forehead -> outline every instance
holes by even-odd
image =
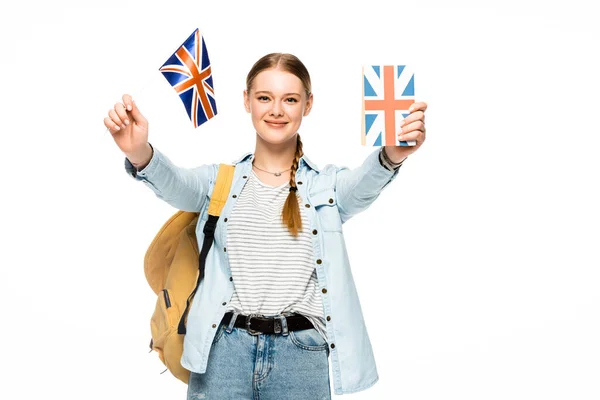
[[[255,78],[251,90],[258,91],[269,91],[275,93],[289,93],[291,92],[302,93],[303,89],[303,85],[301,80],[293,74],[279,69],[270,69],[260,72]]]

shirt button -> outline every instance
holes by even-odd
[[[223,302],[222,305],[225,306],[226,304],[226,302]]]
[[[323,288],[322,291],[322,293],[325,293],[323,294],[327,293],[327,289],[325,288]]]
[[[228,218],[224,218],[224,222],[227,222],[228,220]]]
[[[224,252],[226,252],[226,248],[224,248]]]
[[[334,202],[335,201],[331,198],[330,197],[329,202],[330,204]]]
[[[316,262],[317,264],[321,264],[322,262],[322,260],[321,259],[317,259]]]
[[[307,208],[310,208],[310,204],[305,204],[306,209]]]
[[[237,198],[237,195],[234,194],[232,197],[235,198]]]
[[[243,179],[247,179],[247,176],[245,175],[244,174]]]
[[[212,328],[216,328],[216,324],[214,324],[213,323]]]
[[[304,183],[302,181],[298,181],[297,184],[300,185]]]
[[[330,346],[332,349],[335,348],[335,344],[333,342]]]
[[[330,318],[332,317],[328,316],[326,317],[327,321],[330,321],[332,319]]]
[[[231,277],[228,279],[231,281],[233,281],[233,278]]]
[[[318,231],[316,229],[312,231],[313,235],[317,235]]]

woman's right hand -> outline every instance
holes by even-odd
[[[132,99],[130,95],[126,94],[122,97],[123,102],[114,104],[114,108],[109,110],[108,117],[104,118],[104,124],[108,129],[117,145],[134,165],[144,165],[148,163],[152,156],[152,150],[148,143],[148,121],[141,113],[136,104]]]

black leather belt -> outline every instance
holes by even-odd
[[[261,333],[281,333],[283,329],[282,328],[281,319],[277,318],[268,318],[259,316],[254,314],[246,315],[238,314],[234,326],[240,328],[246,329],[250,334],[257,335]],[[295,314],[290,316],[286,316],[287,327],[289,331],[294,331],[314,328],[311,322],[305,317],[299,314]],[[227,312],[220,323],[228,324],[233,316],[233,312]]]

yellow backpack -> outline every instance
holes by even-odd
[[[144,272],[149,285],[157,295],[155,310],[151,318],[151,337],[150,348],[158,353],[160,359],[175,377],[187,384],[190,372],[181,365],[180,361],[183,351],[186,318],[189,307],[203,277],[206,257],[214,239],[214,232],[218,219],[227,199],[231,187],[235,165],[220,164],[208,211],[209,215],[204,227],[204,240],[202,250],[199,254],[195,231],[198,221],[199,213],[178,211],[162,226],[147,250],[144,260]]]

